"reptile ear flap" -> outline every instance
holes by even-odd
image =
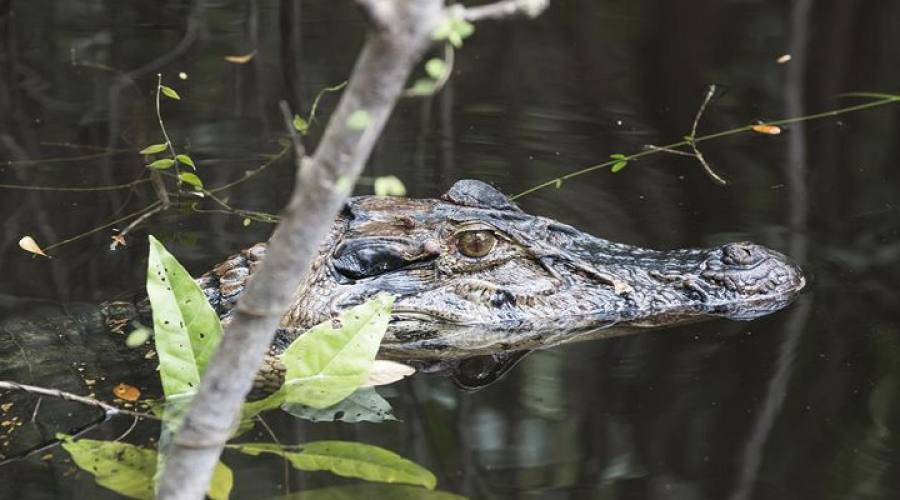
[[[481,181],[469,179],[465,179],[456,182],[447,193],[442,196],[442,199],[462,206],[500,210],[521,211],[518,207],[503,194],[488,184]]]

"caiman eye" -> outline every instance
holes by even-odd
[[[496,243],[496,238],[492,231],[488,230],[474,230],[462,232],[457,236],[456,243],[457,247],[462,254],[469,257],[478,258],[486,256],[494,247]]]

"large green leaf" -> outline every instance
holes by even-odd
[[[217,315],[208,303],[202,290],[174,257],[168,252],[158,240],[151,235],[147,277],[147,291],[152,305],[156,347],[160,362],[160,374],[164,391],[166,397],[192,392],[198,387],[200,379],[222,335],[222,328]]]
[[[93,475],[98,484],[129,498],[142,499],[149,499],[154,497],[153,479],[156,468],[157,453],[153,450],[141,448],[122,442],[82,439],[76,440],[66,435],[60,435],[56,437],[62,441],[62,446],[71,456],[77,466]]]
[[[319,409],[334,405],[351,394],[364,383],[387,327],[394,299],[391,295],[381,294],[360,305],[342,313],[335,322],[330,320],[315,326],[295,340],[283,354],[282,361],[286,368],[285,380],[286,394],[285,403],[297,403]]]
[[[395,484],[396,485],[382,484],[369,484],[364,483],[351,485],[322,488],[298,492],[277,498],[277,500],[348,500],[371,499],[410,500],[465,500],[465,497],[447,492],[431,490],[425,490],[419,487]]]
[[[390,451],[376,446],[360,443],[341,441],[316,441],[297,446],[285,446],[269,443],[253,443],[226,445],[244,453],[254,455],[269,453],[283,456],[297,469],[307,471],[328,471],[341,476],[362,479],[375,482],[413,484],[432,489],[436,486],[436,477],[425,468]]]
[[[63,448],[69,453],[77,466],[93,475],[98,484],[124,496],[137,499],[152,499],[154,495],[154,478],[157,467],[157,452],[151,449],[141,448],[124,442],[83,439],[76,439],[63,433],[56,436],[62,443]],[[220,462],[215,467],[208,495],[215,500],[227,500],[233,487],[233,473],[227,466]]]
[[[390,404],[375,391],[374,387],[364,387],[358,389],[346,398],[334,405],[323,409],[318,409],[297,403],[285,403],[281,408],[286,412],[294,416],[315,422],[330,421],[341,421],[350,423],[363,422],[381,422],[389,420],[395,420]]]

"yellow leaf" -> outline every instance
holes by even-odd
[[[239,64],[245,64],[251,61],[256,55],[255,49],[253,52],[243,55],[233,55],[225,56],[224,59],[228,62]]]
[[[123,247],[127,245],[124,235],[120,234],[111,235],[112,242],[110,245],[110,250],[116,250],[119,245]]]
[[[751,127],[752,130],[758,133],[770,135],[779,135],[781,132],[781,128],[777,126],[773,125],[761,124],[756,124]]]
[[[133,386],[124,383],[120,383],[113,388],[113,394],[120,399],[127,401],[137,401],[140,397],[140,390]]]
[[[415,373],[415,368],[398,362],[387,360],[374,360],[366,380],[361,387],[367,387],[385,385],[391,384]]]
[[[18,243],[21,248],[26,251],[35,254],[43,256],[49,258],[31,236],[25,236],[20,239]]]

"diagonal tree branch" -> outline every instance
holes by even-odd
[[[265,259],[250,279],[234,310],[232,320],[202,380],[201,385],[167,453],[157,495],[161,499],[200,499],[204,497],[214,468],[281,318],[293,299],[335,218],[355,184],[414,66],[434,40],[433,33],[445,16],[458,16],[458,8],[444,9],[444,0],[356,0],[368,14],[372,27],[345,91],[324,132],[319,146],[312,157],[298,156],[294,193],[270,241]],[[503,17],[518,13],[534,16],[543,11],[549,0],[518,0],[475,8],[471,20]],[[511,10],[506,4],[515,4]]]
[[[288,307],[322,241],[360,173],[398,98],[412,68],[432,41],[432,33],[444,14],[442,0],[394,0],[389,28],[371,31],[354,68],[348,87],[330,120],[318,148],[312,157],[299,159],[294,193],[272,238],[265,258],[242,294],[229,327],[203,378],[201,385],[169,450],[158,492],[160,499],[201,499],[205,494],[215,465],[283,313]]]

